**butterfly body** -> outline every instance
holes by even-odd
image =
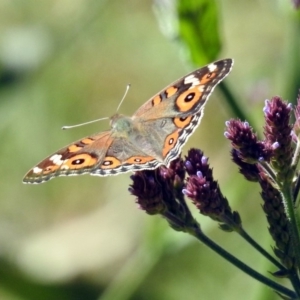
[[[189,74],[170,85],[144,104],[130,117],[119,114],[112,116],[110,120],[111,129],[79,140],[49,156],[28,172],[23,179],[23,183],[40,183],[57,176],[70,175],[77,175],[87,173],[100,176],[115,175],[130,171],[154,169],[161,165],[167,165],[179,155],[182,147],[200,122],[203,115],[203,108],[214,88],[230,71],[234,62],[230,59],[224,59],[208,65]]]

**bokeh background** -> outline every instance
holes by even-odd
[[[114,115],[127,83],[131,83],[131,88],[121,109],[122,114],[130,115],[144,102],[174,80],[199,67],[191,58],[188,48],[178,39],[175,1],[128,0],[124,1],[86,0],[32,1],[0,0],[0,133],[1,137],[0,158],[0,300],[43,299],[102,299],[162,299],[166,300],[193,299],[253,299],[275,299],[273,292],[239,271],[189,235],[172,231],[160,216],[149,216],[137,208],[134,197],[129,194],[130,174],[108,177],[79,176],[58,178],[41,185],[23,185],[21,181],[26,171],[49,154],[71,142],[89,134],[107,129],[109,125],[107,121],[66,131],[59,130],[62,126]],[[289,0],[269,1],[258,0],[252,1],[225,0],[215,1],[218,11],[218,30],[222,47],[214,59],[229,57],[236,59],[233,71],[226,79],[227,84],[254,128],[262,132],[264,100],[278,94],[291,102],[295,101],[300,82],[299,14]],[[224,137],[224,122],[235,115],[217,87],[208,104],[201,125],[183,148],[184,155],[190,147],[200,147],[207,156],[223,191],[234,209],[240,211],[245,229],[264,247],[271,252],[271,244],[257,186],[245,181],[230,160],[230,144]],[[205,232],[226,249],[267,276],[274,269],[237,235],[221,232],[216,223],[202,216],[190,205]],[[213,34],[209,28],[202,28],[203,37]],[[202,56],[203,64],[210,62]]]

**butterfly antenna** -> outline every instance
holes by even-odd
[[[100,121],[109,119],[109,117],[105,117],[103,118],[102,118],[90,121],[83,123],[78,124],[70,126],[63,126],[62,129],[64,130],[73,128],[82,126],[86,125]]]
[[[121,106],[123,102],[126,97],[127,94],[129,90],[131,85],[129,84],[127,84],[125,92],[117,108],[116,112],[118,112],[120,107],[121,107]]]
[[[69,126],[63,126],[62,129],[65,130],[86,125],[100,121],[109,119],[109,117],[105,117],[103,118],[102,118],[90,121],[83,123],[78,124]],[[127,84],[125,92],[117,108],[117,113],[126,96],[130,88],[130,84]]]

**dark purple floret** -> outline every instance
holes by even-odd
[[[273,154],[271,162],[272,167],[278,172],[278,176],[280,181],[289,179],[289,172],[291,168],[292,159],[293,155],[293,140],[292,125],[290,125],[290,117],[292,109],[292,106],[283,101],[281,98],[276,96],[270,100],[266,100],[264,109],[266,124],[264,128],[264,133],[267,143],[273,146]]]
[[[256,134],[253,133],[253,131],[248,122],[244,122],[237,120],[232,119],[226,122],[227,130],[224,134],[226,138],[230,140],[233,148],[238,151],[238,155],[241,160],[248,163],[255,163],[260,160],[269,161],[273,152],[272,148],[269,143],[258,141]]]

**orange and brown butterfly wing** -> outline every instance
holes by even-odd
[[[113,141],[109,130],[105,132],[84,138],[65,147],[46,158],[30,170],[23,179],[23,183],[41,183],[58,176],[77,175],[92,172],[90,171],[100,164],[106,155],[108,149]]]
[[[191,73],[178,80],[149,100],[136,111],[132,118],[141,126],[141,132],[147,132],[153,146],[158,151],[160,151],[160,156],[166,166],[180,154],[181,149],[189,137],[200,123],[203,113],[203,108],[216,85],[226,77],[231,70],[233,62],[233,59],[225,59],[210,64]]]
[[[133,118],[140,118],[147,120],[169,117],[174,117],[192,115],[199,113],[202,109],[216,86],[219,83],[228,75],[232,68],[233,63],[233,59],[223,59],[210,64],[192,72],[171,84],[145,103],[134,113]]]

